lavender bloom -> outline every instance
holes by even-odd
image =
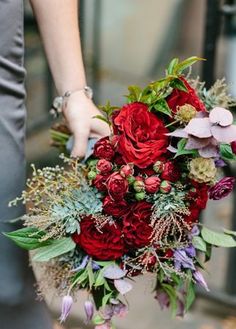
[[[94,312],[94,306],[92,302],[88,300],[87,301],[86,300],[84,304],[84,308],[86,315],[87,319],[86,320],[87,323],[92,320]]]
[[[227,166],[226,165],[226,164],[223,160],[219,158],[220,159],[215,160],[215,166],[219,168]]]
[[[206,291],[209,291],[209,289],[205,280],[202,274],[199,270],[196,270],[193,274],[194,279],[195,279],[197,284],[206,289]]]
[[[174,250],[174,261],[175,269],[180,271],[181,267],[185,268],[189,268],[190,269],[195,270],[195,267],[193,263],[193,260],[189,257],[184,249]]]
[[[83,259],[80,265],[74,269],[73,268],[72,272],[76,272],[80,270],[85,268],[87,265],[89,261],[89,257],[87,254]],[[92,268],[93,270],[97,270],[101,268],[100,267],[95,261],[92,261]]]
[[[200,231],[197,225],[194,225],[191,231],[191,235],[194,236],[198,236],[200,233]]]
[[[118,316],[119,317],[123,317],[127,315],[128,311],[128,309],[126,305],[120,302],[119,304],[113,305],[113,309],[114,315]]]
[[[192,258],[196,256],[196,250],[192,244],[189,245],[189,246],[184,249],[185,250],[187,255],[190,257],[192,257]]]
[[[170,302],[169,297],[167,293],[161,290],[157,290],[156,293],[155,298],[159,303],[161,310],[165,309],[166,308],[170,305]]]
[[[73,298],[69,295],[67,295],[63,297],[62,302],[61,310],[60,323],[65,322],[65,321],[69,314],[72,306],[73,304]]]

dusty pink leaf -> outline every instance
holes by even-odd
[[[195,137],[190,135],[186,144],[185,147],[186,150],[199,149],[200,149],[210,144],[212,139],[212,137],[206,138],[201,138]]]
[[[123,295],[129,292],[132,288],[132,284],[126,281],[127,280],[120,279],[118,280],[114,280],[114,284],[116,288],[119,292],[119,293]]]
[[[176,129],[176,130],[170,133],[165,134],[168,136],[183,138],[187,138],[188,137],[188,133],[184,131],[186,130],[183,129]]]
[[[233,117],[232,113],[228,110],[224,108],[219,107],[215,107],[210,113],[209,118],[211,123],[219,125],[223,127],[230,126],[233,122]]]
[[[199,111],[198,113],[197,111],[195,118],[204,118],[209,117],[209,116],[208,112]]]
[[[207,138],[212,136],[211,129],[210,131],[211,125],[209,119],[210,118],[193,118],[184,129],[187,133],[192,135],[196,137],[203,138]]]
[[[233,142],[236,138],[236,126],[234,125],[233,125],[226,127],[216,126],[212,126],[211,128],[212,134],[217,141],[223,143],[229,143]]]
[[[126,272],[124,271],[118,266],[114,264],[110,265],[107,265],[109,266],[105,267],[103,275],[105,278],[112,279],[112,280],[119,279],[123,278],[126,274]]]
[[[171,145],[170,144],[167,148],[167,150],[173,153],[177,153],[178,149],[177,151],[177,148],[176,148]]]
[[[206,146],[201,149],[199,149],[199,155],[204,158],[211,158],[219,156],[219,152],[216,146],[212,145],[207,145],[209,146]]]

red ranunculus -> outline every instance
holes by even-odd
[[[96,167],[100,174],[107,174],[111,171],[113,166],[111,162],[107,160],[103,159],[100,159],[97,163]]]
[[[113,147],[109,139],[109,137],[105,137],[100,139],[95,144],[93,153],[96,158],[103,159],[110,161],[112,160],[115,154]]]
[[[117,223],[108,223],[103,226],[101,230],[98,230],[92,217],[88,216],[81,221],[81,233],[78,235],[76,232],[72,237],[75,243],[79,245],[87,254],[95,259],[100,260],[112,260],[120,258],[124,253],[124,241],[122,237],[122,233],[121,229]]]
[[[128,184],[127,180],[122,177],[119,173],[115,172],[112,174],[111,174],[107,181],[107,186],[108,192],[112,199],[118,200],[123,199],[124,195],[127,193],[128,189]]]
[[[191,204],[189,208],[190,212],[190,215],[185,216],[185,222],[189,223],[187,224],[192,224],[198,222],[201,210],[201,209],[194,204]]]
[[[105,175],[98,174],[94,180],[93,179],[92,183],[97,189],[98,190],[102,192],[108,191],[107,190],[107,186],[106,184],[109,176],[110,176],[109,174]]]
[[[113,123],[114,129],[119,136],[117,150],[122,156],[126,163],[133,163],[140,168],[145,168],[153,164],[162,156],[167,152],[168,138],[165,134],[168,132],[164,125],[163,121],[154,114],[149,111],[148,106],[142,103],[136,102],[124,106],[119,113],[114,119]]]
[[[163,180],[167,180],[172,182],[176,182],[180,178],[181,174],[179,169],[173,162],[169,161],[164,164],[162,174],[161,172],[161,177]]]
[[[208,193],[209,187],[205,184],[201,184],[193,180],[190,181],[195,189],[194,191],[190,191],[189,193],[189,197],[194,200],[194,204],[197,205],[195,206],[201,209],[205,209],[208,199]]]
[[[106,196],[103,201],[103,211],[107,214],[118,218],[122,216],[128,212],[129,211],[129,207],[128,203],[124,200],[113,200],[110,196]]]
[[[141,248],[148,245],[150,241],[152,232],[152,228],[150,225],[150,219],[152,211],[151,210],[152,205],[145,201],[141,201],[134,204],[131,208],[129,213],[124,217],[123,222],[123,226],[124,224],[123,230],[125,242],[128,248],[132,248],[134,249]]]
[[[146,192],[151,193],[156,193],[159,189],[161,181],[159,177],[155,176],[153,176],[146,178],[144,182],[145,184],[145,188]]]
[[[174,115],[177,111],[177,106],[182,106],[186,104],[189,104],[193,106],[198,111],[206,111],[205,105],[203,103],[197,95],[196,92],[182,76],[181,79],[184,83],[188,91],[182,91],[178,89],[173,89],[172,93],[168,96],[167,101],[168,104]]]

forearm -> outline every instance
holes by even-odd
[[[56,87],[59,94],[63,94],[68,90],[74,90],[83,88],[86,84],[86,81],[82,57],[80,40],[78,22],[78,0],[52,0],[48,1],[38,0],[30,0],[31,4],[37,20],[44,45],[46,54]]]

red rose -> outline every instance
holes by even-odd
[[[177,112],[177,108],[178,106],[182,106],[186,104],[189,104],[193,106],[198,111],[206,111],[205,105],[203,103],[199,98],[196,93],[196,92],[183,77],[179,78],[183,81],[187,89],[187,91],[182,91],[178,89],[173,89],[172,93],[168,96],[167,101],[168,104],[174,114]]]
[[[194,204],[197,205],[195,206],[201,209],[205,209],[208,199],[208,193],[209,187],[205,184],[201,184],[193,180],[191,180],[191,184],[192,184],[194,188],[193,190],[189,192],[189,197],[194,200]]]
[[[107,191],[107,185],[106,185],[109,175],[108,173],[108,175],[104,175],[98,174],[94,180],[93,179],[92,183],[97,189],[98,190],[102,192]]]
[[[191,204],[189,208],[190,214],[190,215],[185,216],[185,222],[189,223],[187,224],[192,224],[198,222],[201,210],[201,209],[194,204],[192,204],[192,206]]]
[[[124,253],[124,241],[122,237],[122,232],[120,228],[117,224],[111,223],[107,223],[102,227],[102,231],[97,229],[94,221],[91,216],[90,216],[81,220],[81,233],[78,235],[76,232],[72,237],[75,243],[79,245],[87,254],[95,259],[100,260],[113,260],[121,257]]]
[[[100,159],[97,163],[96,167],[100,174],[107,174],[111,171],[113,166],[111,162],[104,159]]]
[[[113,174],[112,173],[108,179],[107,184],[107,186],[108,192],[112,199],[118,200],[122,199],[127,192],[128,190],[128,184],[127,180],[122,177],[119,173],[115,172]]]
[[[164,180],[169,180],[167,181],[175,182],[179,179],[181,175],[179,170],[173,162],[169,161],[164,164],[163,170],[161,174],[161,178]]]
[[[159,177],[153,176],[152,177],[148,177],[145,181],[144,184],[145,182],[145,188],[146,192],[151,193],[156,193],[159,189],[161,181]]]
[[[124,225],[123,230],[126,245],[128,249],[132,248],[136,249],[141,248],[148,245],[150,242],[152,232],[152,228],[150,225],[150,219],[152,211],[151,210],[152,205],[149,203],[144,201],[140,201],[133,205],[129,213],[124,217],[123,224]]]
[[[236,156],[236,141],[232,141],[234,142],[231,142],[231,147],[232,151]]]
[[[129,207],[128,203],[124,200],[116,200],[114,201],[110,196],[106,196],[103,201],[103,211],[107,214],[116,217],[120,217],[127,213],[129,211]]]
[[[113,158],[115,154],[114,150],[108,136],[103,138],[99,139],[96,143],[94,147],[93,155],[97,158],[104,159],[111,161]]]
[[[121,154],[126,163],[133,163],[140,168],[145,168],[155,163],[163,154],[167,152],[168,138],[165,134],[168,132],[164,125],[163,121],[158,118],[155,114],[149,112],[148,106],[142,103],[135,102],[124,106],[114,120],[113,123],[114,130],[119,134],[119,138],[117,147],[117,151]]]

